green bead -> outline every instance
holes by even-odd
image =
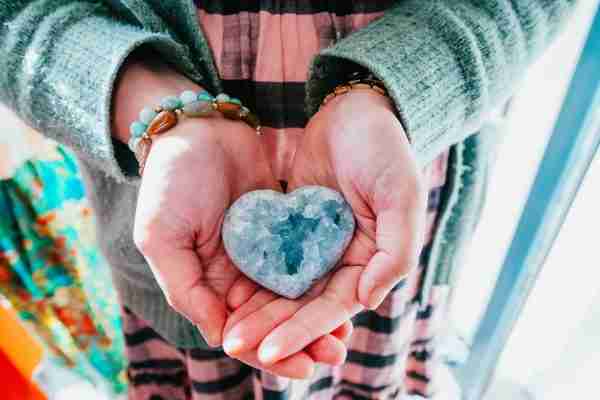
[[[175,96],[167,96],[161,100],[160,104],[163,109],[171,111],[181,107],[183,105],[179,97]]]
[[[145,132],[148,126],[138,121],[134,121],[130,126],[130,134],[135,137],[142,137]]]
[[[212,106],[212,102],[204,101],[197,101],[187,104],[183,107],[183,111],[184,115],[191,117],[205,117],[212,114],[215,111]]]
[[[143,109],[142,109],[139,115],[139,121],[148,126],[157,115],[157,113],[152,109],[147,107]]]
[[[196,93],[190,90],[185,90],[187,91],[182,92],[179,97],[184,106],[185,105],[197,100],[197,97]]]
[[[205,101],[210,102],[214,101],[214,97],[209,94],[209,93],[205,91],[198,93],[197,99],[201,101]]]
[[[226,94],[222,93],[216,96],[216,101],[220,103],[230,102],[230,97]]]
[[[241,106],[242,104],[241,100],[240,100],[236,98],[231,97],[229,100],[229,103],[236,104]]]

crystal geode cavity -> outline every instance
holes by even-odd
[[[351,208],[338,192],[324,187],[316,186],[307,186],[286,195],[269,189],[250,192],[239,198],[227,212],[223,226],[223,239],[226,251],[239,269],[250,278],[265,287],[283,296],[290,298],[297,298],[309,289],[313,282],[323,276],[334,267],[343,254],[352,238],[355,227],[355,221]]]

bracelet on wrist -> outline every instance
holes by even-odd
[[[146,161],[152,145],[153,138],[166,132],[178,124],[181,119],[186,117],[195,118],[211,117],[216,111],[228,119],[241,121],[253,127],[260,136],[260,123],[256,115],[243,105],[240,100],[224,94],[213,96],[204,90],[198,93],[188,90],[177,96],[168,96],[162,99],[159,106],[155,108],[147,108],[142,109],[137,120],[130,125],[130,139],[128,143],[130,150],[134,152],[139,164],[139,175],[143,174]]]
[[[372,90],[386,97],[390,97],[382,81],[378,79],[371,74],[355,73],[350,76],[350,80],[335,87],[333,91],[324,98],[320,106],[321,107],[325,106],[330,101],[334,98],[342,95],[354,90]]]

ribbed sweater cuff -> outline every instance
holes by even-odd
[[[429,20],[430,15],[424,2],[409,2],[391,10],[382,17],[330,48],[324,50],[314,59],[307,88],[307,106],[309,114],[316,112],[321,101],[334,87],[347,79],[348,74],[357,69],[357,65],[366,68],[384,83],[396,106],[400,118],[421,164],[425,165],[450,146],[452,133],[464,129],[466,105],[470,104],[468,88],[463,86],[464,74],[455,54],[438,31],[444,27],[437,26],[434,30]]]
[[[78,35],[62,35],[62,46],[74,55],[85,55],[77,67],[69,67],[65,72],[69,78],[80,84],[76,88],[80,93],[79,99],[73,99],[74,106],[81,107],[82,122],[89,122],[88,126],[74,126],[80,133],[81,141],[75,150],[99,168],[120,181],[129,181],[137,179],[137,163],[133,154],[126,146],[112,138],[111,119],[112,96],[119,70],[129,55],[142,45],[150,45],[166,58],[175,57],[182,50],[180,45],[167,35],[148,32],[134,27],[117,23],[113,20],[95,18],[82,21]],[[68,129],[73,129],[73,125],[67,122],[64,126]]]
[[[314,59],[307,88],[307,106],[310,114],[315,113],[322,98],[359,66],[366,68],[384,83],[397,108],[398,114],[421,164],[425,165],[450,146],[465,137],[466,121],[472,116],[468,110],[478,100],[473,97],[474,90],[468,86],[466,76],[474,76],[465,71],[470,61],[461,62],[456,53],[456,46],[450,45],[448,41],[452,36],[455,22],[444,24],[448,16],[440,16],[427,2],[406,1],[390,10],[382,17],[333,46],[323,51]]]
[[[66,6],[48,15],[36,28],[36,37],[49,43],[27,42],[24,34],[18,37],[19,31],[7,37],[7,71],[9,84],[16,96],[2,99],[26,122],[45,135],[69,147],[95,167],[120,181],[136,179],[137,162],[126,146],[113,140],[111,136],[111,107],[113,90],[119,70],[128,55],[142,45],[150,45],[167,60],[181,59],[188,50],[166,34],[149,32],[117,20],[102,9],[85,3]],[[25,63],[29,73],[17,75],[21,62]],[[9,82],[12,74],[14,82]]]

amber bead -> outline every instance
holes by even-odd
[[[175,112],[166,110],[159,113],[152,121],[147,128],[146,133],[150,136],[154,136],[164,132],[176,125],[177,121],[177,117]]]
[[[217,110],[223,114],[223,116],[229,119],[233,119],[238,120],[240,119],[240,115],[241,105],[233,103],[218,103],[217,106]]]
[[[135,156],[139,164],[139,172],[140,176],[142,175],[148,155],[152,146],[152,140],[148,138],[142,138],[136,148]]]

